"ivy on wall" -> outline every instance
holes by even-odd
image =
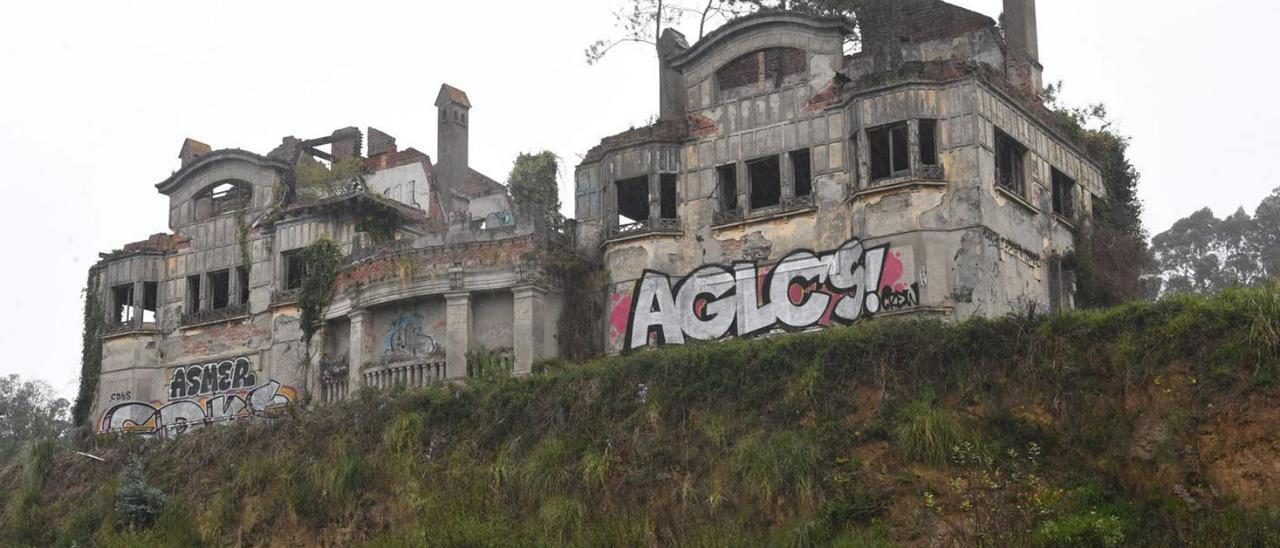
[[[82,345],[82,359],[79,390],[72,411],[73,424],[78,425],[84,424],[88,420],[99,381],[102,357],[102,343],[100,337],[105,319],[105,315],[99,296],[99,284],[96,269],[90,269],[84,292],[84,299]]]
[[[564,312],[560,317],[557,327],[559,334],[559,347],[563,358],[578,361],[596,357],[603,353],[600,319],[604,316],[605,283],[607,278],[602,267],[568,251],[556,250],[550,252],[546,264],[550,273],[558,278],[564,290]]]
[[[306,248],[305,256],[305,272],[299,299],[299,306],[301,310],[301,320],[304,342],[309,344],[313,336],[323,325],[323,314],[331,302],[335,291],[335,281],[343,266],[343,258],[341,248],[331,239],[323,235]]]

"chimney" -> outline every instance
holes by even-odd
[[[189,138],[185,139],[179,154],[181,162],[181,167],[185,168],[199,158],[211,152],[211,147],[205,143]]]
[[[363,138],[360,131],[355,127],[348,127],[336,130],[331,135],[332,142],[331,150],[334,161],[350,158],[357,158],[361,156],[362,142]]]
[[[384,154],[396,152],[397,148],[395,138],[370,126],[368,129],[369,147],[369,157],[375,157]]]
[[[469,149],[468,136],[470,102],[465,92],[443,83],[435,103],[438,109],[438,142],[436,174],[437,194],[443,211],[448,213],[453,190],[462,188],[470,176],[468,149]]]
[[[1011,79],[1038,95],[1043,90],[1042,74],[1043,68],[1039,61],[1038,44],[1038,36],[1035,0],[1003,0],[1004,11],[1001,22],[1008,45],[1019,65],[1018,70],[1011,70]]]
[[[664,29],[656,46],[659,60],[659,71],[660,101],[659,120],[679,119],[685,115],[687,107],[687,95],[683,73],[672,66],[673,57],[683,52],[689,48],[685,37],[682,33],[671,28]]]

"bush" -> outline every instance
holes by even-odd
[[[933,397],[926,396],[904,405],[896,414],[896,420],[891,433],[896,449],[905,460],[930,464],[935,466],[945,464],[952,447],[956,446],[963,438],[960,427],[947,410],[939,405]]]
[[[120,525],[130,530],[149,528],[162,512],[168,498],[163,492],[147,483],[145,470],[140,460],[135,457],[125,467],[120,477],[120,485],[115,494],[115,512]]]

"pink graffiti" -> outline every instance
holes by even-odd
[[[611,296],[612,306],[612,311],[610,317],[610,339],[611,343],[617,343],[618,339],[624,335],[627,331],[631,311],[633,295],[627,294],[616,293]]]
[[[900,253],[894,252],[887,256],[881,281],[880,287],[891,287],[896,291],[904,291],[906,286],[901,281],[905,268],[901,260]]]

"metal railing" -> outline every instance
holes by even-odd
[[[218,309],[214,309],[202,310],[191,313],[186,313],[181,316],[180,324],[184,326],[221,321],[246,315],[250,312],[248,302],[235,305],[231,305]]]
[[[721,225],[741,221],[743,218],[743,211],[739,208],[725,211],[719,211],[713,214],[713,225]]]
[[[647,234],[652,233],[678,233],[682,231],[679,219],[661,218],[653,221],[647,220],[615,226],[609,228],[609,238],[616,238]]]

